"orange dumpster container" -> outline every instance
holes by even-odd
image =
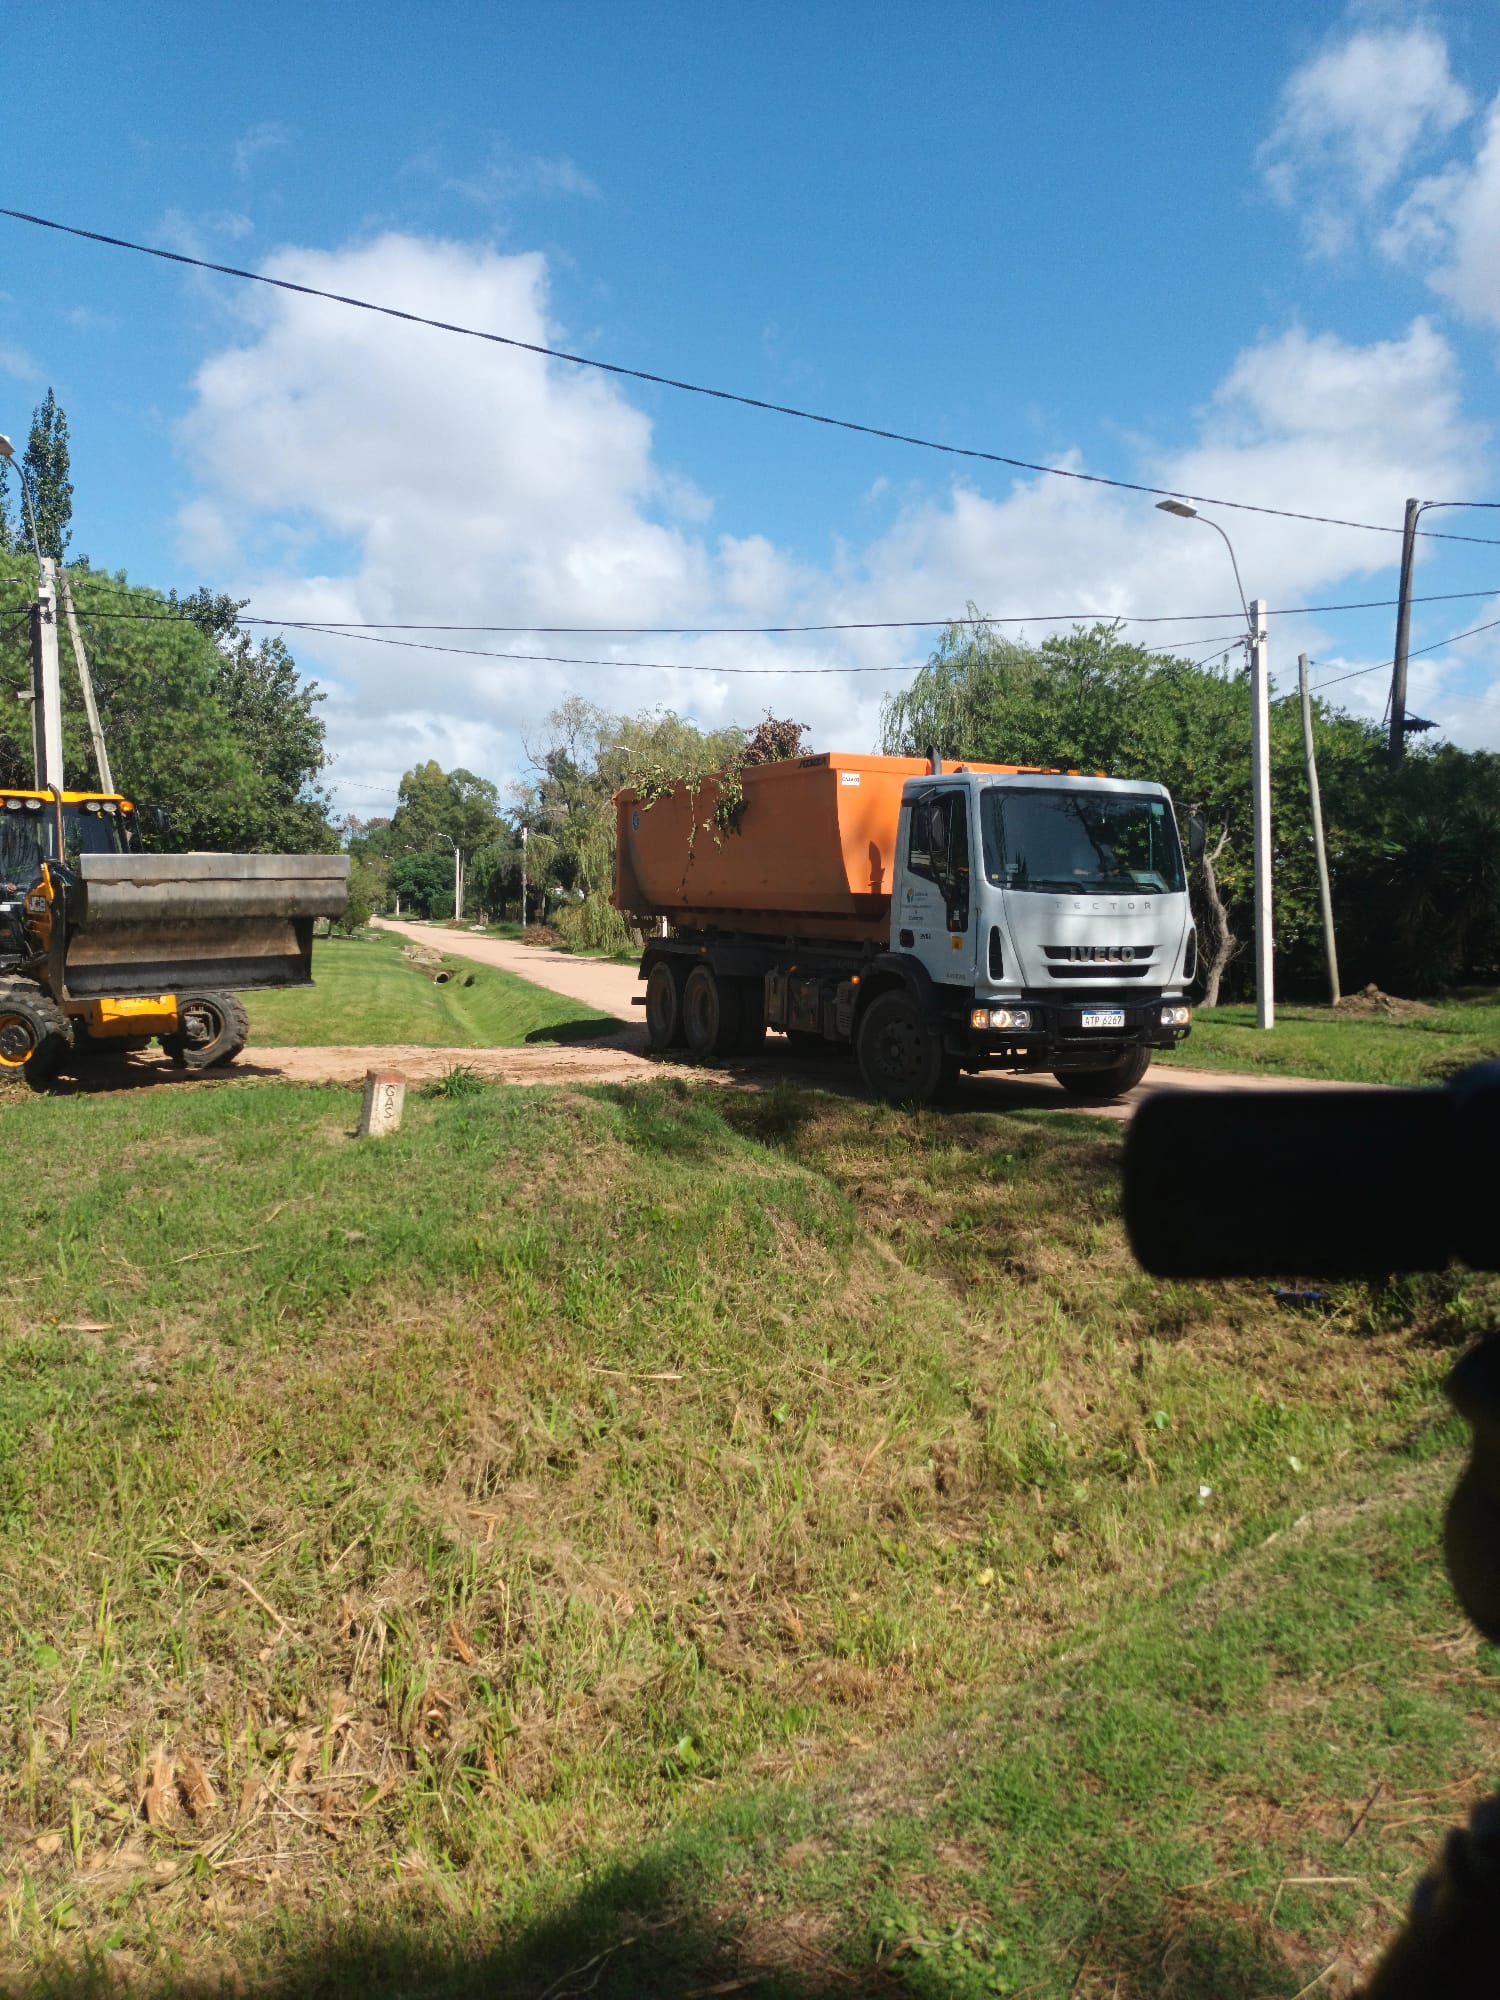
[[[888,936],[890,897],[903,784],[930,771],[926,759],[858,755],[834,752],[742,769],[743,805],[732,827],[722,831],[713,820],[722,792],[712,777],[691,794],[684,783],[647,804],[629,788],[616,794],[617,836],[614,905],[640,917],[666,917],[675,927],[875,942]],[[949,763],[944,772],[1013,773],[1026,767]]]

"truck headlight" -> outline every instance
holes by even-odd
[[[1166,1027],[1188,1027],[1191,1021],[1191,1007],[1183,1005],[1171,1005],[1162,1007],[1160,1017],[1162,1025]]]
[[[1028,1009],[1005,1008],[975,1008],[971,1013],[971,1028],[981,1031],[988,1029],[1005,1030],[1028,1030],[1031,1026],[1031,1013]]]

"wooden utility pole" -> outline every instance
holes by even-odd
[[[1399,769],[1403,760],[1406,734],[1406,702],[1411,600],[1417,523],[1423,504],[1413,497],[1406,500],[1390,705],[1389,758],[1392,769]]]
[[[1305,653],[1299,655],[1299,682],[1305,754],[1321,911],[1331,1004],[1336,1007],[1341,999],[1337,954],[1314,743],[1307,657]]]
[[[115,790],[87,658],[73,603],[68,576],[65,569],[59,577],[60,591],[80,680],[84,704],[95,756],[96,770],[101,791],[112,795]]]

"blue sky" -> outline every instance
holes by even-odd
[[[87,6],[76,12],[65,87],[7,95],[5,205],[856,420],[1107,475],[1398,525],[1404,498],[1495,498],[1500,292],[1500,9],[1474,7],[1101,5],[438,6]],[[0,222],[0,427],[19,435],[49,382],[73,425],[75,548],[146,583],[234,588],[271,616],[551,625],[782,623],[941,616],[972,600],[997,617],[1096,609],[1139,617],[1230,609],[1234,584],[1219,540],[1132,497],[958,461],[545,364]],[[623,709],[666,703],[710,723],[793,712],[827,745],[869,746],[880,701],[926,654],[930,633],[769,640],[707,633],[676,638],[458,642],[684,668],[520,666],[299,636],[297,658],[324,681],[340,802],[375,812],[419,755],[513,778],[550,705],[573,690]],[[1249,587],[1277,606],[1394,596],[1398,540],[1223,513]],[[1413,704],[1460,742],[1500,747],[1500,631],[1414,661]],[[1424,545],[1418,589],[1488,593],[1416,612],[1414,645],[1500,616],[1500,548]],[[1328,680],[1389,657],[1388,611],[1277,619],[1272,658],[1285,686],[1304,647]],[[57,76],[48,21],[10,10],[0,31],[8,75]],[[1388,683],[1378,671],[1342,683],[1339,698],[1378,717]],[[1463,513],[1431,522],[1500,539],[1500,514]],[[1211,627],[1187,621],[1136,635],[1200,639]]]

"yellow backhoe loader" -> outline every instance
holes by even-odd
[[[347,898],[348,856],[144,852],[135,804],[119,792],[63,789],[53,565],[42,558],[39,603],[33,610],[33,735],[37,783],[30,789],[0,788],[0,1072],[20,1070],[35,1088],[44,1088],[64,1068],[129,1053],[156,1038],[178,1066],[197,1071],[228,1062],[245,1046],[249,1027],[239,991],[310,984],[314,921],[342,915]],[[108,764],[80,649],[80,669],[97,758],[109,786]]]

